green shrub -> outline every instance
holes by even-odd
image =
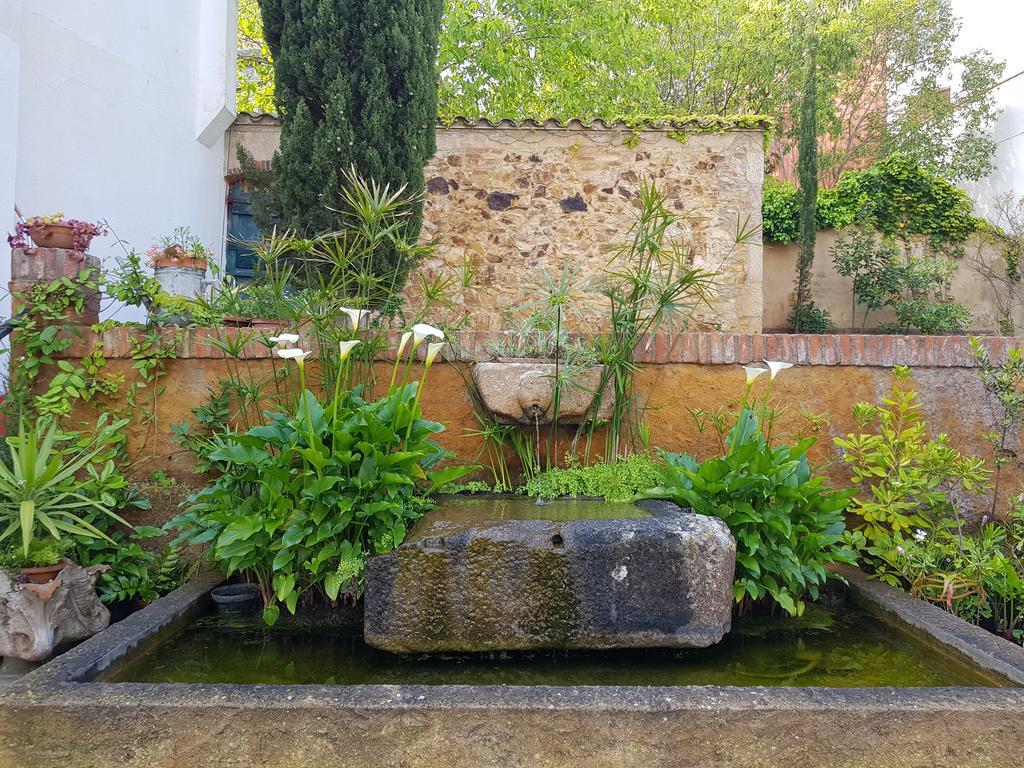
[[[294,614],[300,597],[337,599],[341,592],[361,595],[361,575],[368,556],[385,553],[400,545],[424,508],[414,483],[447,454],[431,437],[444,430],[441,424],[421,418],[417,383],[408,383],[376,401],[363,400],[361,386],[337,393],[327,409],[306,389],[294,414],[269,413],[267,423],[240,434],[223,435],[223,446],[209,454],[223,474],[186,501],[187,510],[166,525],[182,531],[178,543],[210,544],[209,557],[229,575],[242,573],[260,585],[265,605],[264,619],[272,625],[279,616],[281,603]],[[453,482],[467,472],[460,469],[430,473],[435,485]]]
[[[818,306],[812,302],[803,306],[794,305],[788,318],[790,326],[802,333],[817,334],[831,332],[835,327],[829,312]]]
[[[651,498],[668,498],[699,513],[719,517],[728,525],[736,541],[736,576],[732,593],[742,612],[757,604],[777,605],[791,615],[802,615],[806,598],[816,599],[829,574],[824,567],[833,562],[856,563],[855,552],[844,543],[844,511],[853,492],[832,490],[811,469],[806,454],[814,441],[813,437],[791,446],[771,447],[764,438],[755,412],[745,407],[730,433],[726,455],[701,462],[686,454],[664,454],[674,471],[672,482],[641,495]]]
[[[792,183],[767,176],[764,181],[762,204],[763,230],[763,238],[764,242],[787,243],[793,242],[798,238],[799,228],[798,224],[799,212],[799,192]]]
[[[926,531],[939,530],[950,524],[960,525],[963,517],[955,501],[958,495],[978,494],[984,491],[989,475],[981,459],[966,457],[949,445],[948,435],[931,436],[921,416],[921,405],[918,393],[908,388],[909,370],[899,366],[894,371],[895,381],[878,406],[864,402],[854,405],[853,415],[862,433],[834,439],[843,452],[843,459],[851,470],[855,492],[849,510],[860,518],[853,528],[864,536],[868,556],[878,557],[888,548],[899,545],[919,529]]]
[[[876,550],[881,566],[878,572],[880,578],[975,624],[989,622],[996,633],[1024,645],[1024,550],[1019,549],[1024,537],[1024,519],[1019,512],[1004,521],[987,523],[974,535],[960,534],[949,528],[925,532],[897,543],[892,541]]]
[[[935,244],[962,242],[979,227],[972,213],[973,207],[969,196],[953,183],[927,171],[903,155],[893,154],[865,170],[844,172],[835,187],[835,210],[843,212],[837,216],[848,224],[858,221],[890,237],[926,236]]]
[[[633,499],[638,493],[663,484],[669,476],[665,462],[658,458],[643,454],[632,454],[614,464],[604,463],[581,467],[553,468],[539,474],[528,482],[525,488],[527,495],[551,498],[564,496],[577,497],[598,497],[610,501],[627,501]]]
[[[962,304],[951,301],[934,300],[926,298],[915,298],[895,302],[893,306],[897,321],[894,331],[901,332],[914,328],[924,334],[937,335],[953,333],[958,334],[965,330],[971,318],[971,311]]]

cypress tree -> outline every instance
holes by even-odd
[[[797,265],[797,289],[791,319],[795,332],[812,332],[824,330],[828,325],[827,316],[815,306],[811,292],[811,271],[815,253],[817,224],[816,217],[818,182],[817,61],[816,31],[812,29],[808,35],[807,58],[807,69],[801,96],[798,132],[798,176],[800,188],[799,225],[799,253]]]
[[[351,166],[364,179],[390,185],[392,192],[405,184],[407,195],[419,197],[423,188],[423,167],[434,152],[437,111],[436,51],[444,0],[259,0],[266,39],[274,60],[277,110],[282,122],[281,143],[266,190],[253,198],[257,223],[266,231],[273,225],[305,236],[340,229],[340,195],[345,173]],[[376,255],[374,271],[379,274],[400,270],[400,286],[410,265],[400,263],[396,253],[383,251]],[[419,234],[423,206],[416,202],[405,221],[407,239],[414,240]]]

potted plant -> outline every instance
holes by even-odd
[[[26,583],[45,584],[52,580],[70,562],[66,556],[71,547],[70,540],[44,539],[36,539],[31,543],[27,554],[15,547],[0,551],[0,568],[15,573],[19,581]]]
[[[164,291],[170,295],[190,297],[202,294],[205,286],[206,274],[212,253],[188,227],[178,227],[168,236],[164,237],[147,252],[156,279]]]
[[[10,247],[23,249],[31,247],[29,241],[37,247],[58,248],[86,252],[94,237],[109,234],[105,224],[65,218],[63,213],[59,212],[51,215],[35,216],[20,220],[15,227],[15,233],[7,235]]]

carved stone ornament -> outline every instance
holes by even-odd
[[[541,361],[479,362],[473,369],[474,379],[484,405],[501,423],[517,423],[526,425],[547,424],[552,421],[556,367],[553,362]],[[601,378],[602,366],[594,366],[570,371],[563,365],[559,375],[567,380],[560,392],[558,420],[563,424],[575,424],[594,419],[604,419],[610,417],[614,402],[613,386],[606,388],[596,413],[592,413],[593,399]]]
[[[83,568],[69,561],[54,579],[45,584],[19,584],[7,573],[0,569],[0,656],[35,662],[48,659],[59,646],[89,638],[109,625],[110,613],[99,599],[94,587],[98,575],[110,569],[106,565]]]

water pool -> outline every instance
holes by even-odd
[[[257,618],[232,618],[213,615],[197,618],[175,635],[107,672],[103,679],[111,682],[268,684],[507,685],[581,686],[602,685],[657,686],[719,685],[723,686],[928,687],[997,685],[978,672],[936,651],[931,651],[888,624],[851,605],[828,608],[812,604],[802,619],[739,619],[726,639],[711,648],[679,651],[531,652],[474,654],[396,655],[368,648],[360,634],[297,628],[268,628]]]

